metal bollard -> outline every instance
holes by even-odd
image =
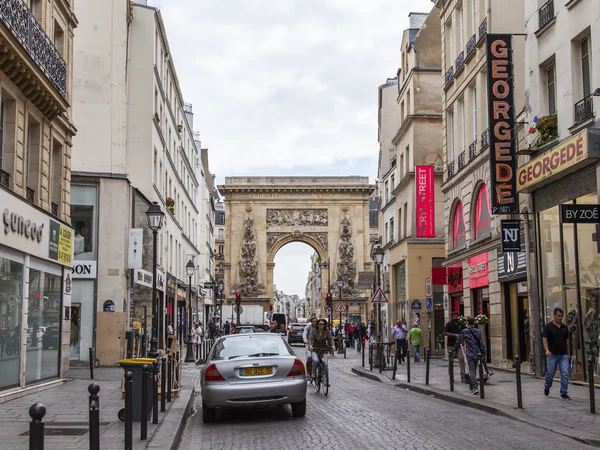
[[[394,352],[393,361],[393,367],[392,380],[394,380],[396,379],[397,365],[397,352]]]
[[[140,440],[147,440],[147,414],[148,406],[147,402],[148,386],[148,378],[149,374],[148,369],[148,365],[142,365],[142,380],[141,391],[142,397],[141,404],[142,410],[141,425]]]
[[[126,450],[132,450],[133,446],[132,443],[133,421],[133,380],[132,382],[133,376],[132,372],[127,371],[125,375],[125,425],[124,448]]]
[[[158,361],[155,360],[152,365],[153,387],[152,385],[153,394],[152,401],[153,403],[152,408],[152,412],[153,416],[152,421],[153,424],[158,424]]]
[[[378,342],[377,346],[379,355],[379,373],[382,373],[383,361],[383,343],[379,342]]]
[[[429,385],[430,369],[430,349],[428,348],[427,347],[425,356],[426,358],[426,385]]]
[[[90,374],[90,379],[94,380],[94,354],[93,349],[91,346],[89,349],[89,354]]]
[[[516,379],[517,397],[518,409],[523,409],[522,396],[521,373],[520,360],[520,359],[518,355],[515,356]]]
[[[180,352],[178,351],[174,354],[176,355],[174,367],[174,371],[175,383],[177,386],[179,390],[181,390],[180,381],[180,372],[179,368],[181,363],[181,359]]]
[[[143,357],[147,357],[146,340],[146,336],[147,335],[143,334],[141,336],[141,355],[143,355]]]
[[[164,355],[161,359],[161,412],[165,412],[166,408],[167,383],[167,374],[166,361],[167,359]]]
[[[590,413],[595,415],[595,397],[594,374],[594,356],[590,355],[588,358],[588,373],[590,404]]]
[[[29,412],[31,419],[29,433],[30,440],[29,441],[29,450],[44,450],[44,424],[43,419],[46,414],[46,409],[44,405],[40,403],[36,403],[30,407]]]
[[[370,371],[374,370],[373,369],[373,344],[371,343],[369,343],[369,359]]]
[[[453,392],[454,390],[454,352],[451,350],[449,350],[449,373],[450,391]]]
[[[98,394],[100,390],[99,384],[93,383],[88,386],[89,398],[89,446],[90,450],[100,450],[100,419],[99,398]]]
[[[365,342],[363,342],[361,343],[362,349],[362,366],[364,369],[365,365]]]
[[[407,350],[406,359],[407,377],[407,381],[409,384],[411,380],[410,361],[410,350]]]
[[[479,361],[479,368],[478,366],[479,374],[479,388],[480,398],[484,400],[484,383],[485,383],[483,375],[483,358],[481,354],[478,355]]]
[[[168,353],[168,358],[167,381],[167,401],[170,402],[172,401],[172,388],[173,372],[174,366],[173,362],[173,357],[172,353]]]

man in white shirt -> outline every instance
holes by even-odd
[[[396,340],[396,347],[398,354],[398,359],[399,365],[403,363],[406,356],[407,346],[407,340],[406,342],[407,334],[407,329],[406,325],[402,324],[402,320],[398,320],[396,325],[391,332]]]

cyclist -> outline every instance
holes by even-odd
[[[311,323],[304,327],[303,334],[303,340],[305,345],[308,345],[308,337],[311,330],[317,328],[317,316],[313,315],[311,318]],[[307,373],[311,373],[312,360],[312,356],[310,352],[307,352],[307,358],[306,365]]]
[[[317,322],[317,329],[311,329],[308,339],[309,350],[312,354],[312,359],[315,364],[312,364],[311,373],[313,381],[316,377],[316,367],[320,359],[325,366],[325,370],[327,370],[327,366],[326,359],[323,358],[323,355],[328,352],[330,347],[335,351],[335,347],[333,337],[328,329],[326,319],[319,319]]]

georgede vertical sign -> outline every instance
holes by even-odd
[[[416,207],[417,215],[416,219],[417,223],[417,237],[435,237],[435,210],[434,187],[434,166],[416,166]]]
[[[519,204],[518,200],[516,170],[516,147],[514,97],[514,75],[512,61],[512,37],[508,34],[488,34],[486,38],[488,85],[488,112],[490,156],[491,198],[491,214],[500,214],[517,213]]]

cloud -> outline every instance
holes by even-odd
[[[200,132],[203,147],[208,147],[211,171],[220,177],[229,175],[298,174],[317,172],[327,175],[376,175],[377,151],[377,86],[396,73],[402,32],[408,25],[408,11],[430,11],[431,0],[389,2],[385,0],[233,0],[223,2],[188,0],[150,0],[150,4],[161,8],[173,57],[185,100],[194,106],[195,129]],[[371,159],[375,163],[357,166],[347,162]],[[358,172],[347,172],[355,166]]]

